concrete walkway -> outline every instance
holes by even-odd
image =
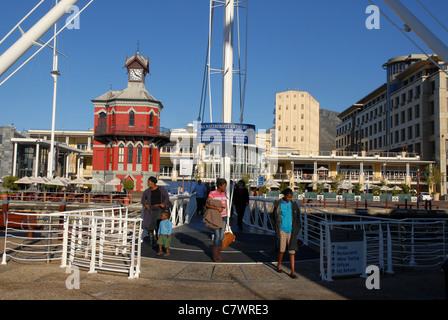
[[[380,290],[367,290],[364,278],[355,278],[337,279],[332,282],[320,281],[319,276],[319,260],[296,262],[296,273],[299,279],[292,279],[287,275],[290,271],[287,264],[283,265],[284,273],[278,274],[274,269],[274,265],[265,263],[233,264],[217,263],[199,263],[168,261],[163,259],[143,258],[140,278],[131,280],[127,276],[100,272],[90,275],[86,269],[80,269],[80,282],[79,289],[67,289],[67,282],[72,285],[71,278],[75,273],[68,273],[56,263],[22,263],[11,261],[6,265],[0,265],[0,299],[27,300],[43,299],[58,300],[108,300],[112,299],[127,300],[240,300],[362,300],[366,299],[385,300],[445,300],[444,274],[439,267],[429,270],[398,270],[393,274],[380,275]]]
[[[283,273],[277,273],[272,238],[262,242],[262,238],[266,239],[266,235],[258,238],[256,233],[249,231],[253,240],[249,243],[246,232],[236,232],[239,242],[235,242],[230,249],[223,251],[225,263],[212,263],[206,251],[209,234],[190,225],[176,231],[173,238],[173,252],[171,256],[158,258],[147,245],[143,243],[141,273],[139,279],[129,280],[126,275],[103,272],[89,274],[87,269],[79,269],[79,289],[72,288],[75,273],[71,273],[59,266],[59,262],[48,263],[8,261],[8,265],[0,265],[0,299],[15,300],[188,300],[244,300],[248,301],[303,300],[434,300],[444,301],[445,297],[445,276],[440,267],[429,269],[396,269],[394,274],[382,274],[380,278],[380,290],[368,290],[364,278],[359,277],[339,279],[330,282],[319,280],[319,255],[307,247],[301,247],[296,257],[296,273],[299,279],[290,279],[288,257],[284,256]],[[246,254],[261,246],[264,254]],[[3,248],[3,238],[0,233],[0,248]]]

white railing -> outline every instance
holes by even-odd
[[[4,249],[2,259],[2,264],[6,264],[9,259],[33,261],[43,261],[60,260],[63,267],[79,266],[89,268],[89,273],[93,273],[99,270],[128,273],[130,279],[138,277],[140,272],[140,251],[142,227],[140,218],[128,218],[128,208],[118,207],[95,210],[82,210],[45,214],[15,213],[9,213],[5,225]]]
[[[175,227],[181,226],[189,223],[196,210],[197,203],[196,202],[196,195],[177,195],[169,197],[173,205],[171,212],[171,220],[174,228]]]
[[[361,230],[363,234],[363,249],[362,265],[367,266],[372,264],[378,266],[382,270],[391,274],[396,267],[417,267],[424,268],[438,266],[443,262],[448,253],[448,218],[432,219],[402,219],[402,220],[355,215],[333,213],[305,206],[298,201],[301,211],[301,221],[302,227],[298,238],[303,241],[305,245],[318,248],[320,252],[320,271],[322,279],[331,281],[332,275],[331,232],[337,230],[347,231],[354,230]],[[273,199],[257,198],[251,198],[250,209],[246,211],[244,219],[245,223],[267,231],[273,231],[273,225],[270,218],[270,214],[273,209]]]
[[[174,228],[189,223],[196,210],[196,197],[193,193],[193,195],[171,195],[170,200],[172,204],[170,219],[172,223]],[[143,220],[144,209],[141,203],[140,203],[129,206],[129,209],[133,208],[133,211],[138,212]]]

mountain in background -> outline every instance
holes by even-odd
[[[320,142],[319,145],[320,151],[330,151],[334,148],[336,135],[336,128],[342,121],[338,118],[339,112],[324,109],[320,109],[320,131],[319,138]]]

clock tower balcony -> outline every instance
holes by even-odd
[[[143,140],[153,142],[160,147],[170,142],[170,135],[171,133],[169,129],[161,127],[155,127],[140,125],[133,126],[125,125],[97,125],[94,132],[95,139],[102,140],[119,140],[123,139],[130,140],[136,140],[140,141]]]

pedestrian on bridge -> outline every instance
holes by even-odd
[[[246,208],[249,204],[249,193],[244,181],[240,180],[239,182],[238,180],[237,186],[234,191],[233,202],[234,206],[235,206],[238,218],[238,226],[241,231],[243,228],[243,219],[245,212]]]
[[[276,247],[279,252],[278,257],[277,272],[282,272],[282,265],[283,256],[287,248],[290,257],[291,267],[291,272],[290,277],[296,280],[297,276],[295,273],[295,253],[298,249],[298,242],[297,238],[301,227],[300,218],[300,211],[296,202],[292,200],[293,196],[293,192],[289,187],[282,192],[283,198],[275,201],[271,219],[274,223],[274,227],[276,234]]]
[[[203,209],[206,201],[207,195],[207,189],[205,185],[206,184],[203,184],[201,180],[198,180],[197,183],[192,192],[197,194],[196,195],[197,208],[196,211],[197,213],[202,215],[203,213]]]
[[[155,234],[158,229],[159,224],[161,220],[161,215],[163,208],[169,205],[170,201],[168,192],[165,188],[161,186],[157,186],[157,178],[152,176],[148,178],[148,188],[144,192],[142,196],[141,202],[145,209],[144,212],[143,222],[142,225],[148,232],[149,241],[151,246],[157,247]]]
[[[216,262],[221,262],[222,260],[221,252],[222,248],[222,243],[227,222],[227,216],[228,212],[227,207],[227,194],[226,196],[227,181],[219,177],[216,182],[216,190],[211,192],[208,197],[208,200],[217,200],[221,201],[222,207],[215,207],[209,204],[209,201],[206,202],[206,207],[210,209],[217,210],[220,212],[222,220],[222,228],[214,229],[214,237],[212,247],[213,260]]]

